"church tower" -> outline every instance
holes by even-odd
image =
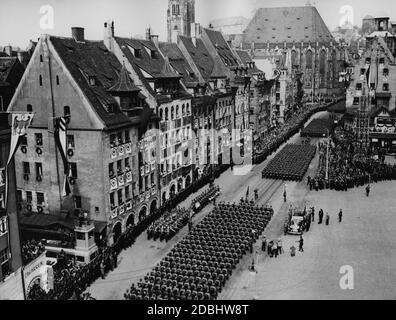
[[[191,37],[191,23],[195,23],[195,0],[168,0],[167,21],[167,29],[168,33],[167,42],[177,42],[177,36],[180,35]]]

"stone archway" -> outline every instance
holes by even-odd
[[[180,192],[183,188],[183,179],[181,178],[179,178],[177,184],[177,191]]]
[[[176,193],[176,186],[177,185],[173,184],[172,185],[170,188],[170,197],[174,196]]]
[[[146,206],[143,206],[140,211],[139,214],[139,222],[145,219],[147,214],[147,210]]]
[[[157,207],[157,200],[155,199],[151,202],[150,209],[150,214],[152,214],[156,211]]]
[[[186,178],[185,182],[185,186],[186,188],[190,186],[191,182],[191,178],[189,174]]]
[[[135,224],[135,215],[136,214],[132,213],[128,216],[126,223],[126,227],[128,228],[130,226],[134,226]]]
[[[113,242],[116,243],[120,237],[122,233],[122,225],[120,221],[119,221],[114,225],[113,230]]]

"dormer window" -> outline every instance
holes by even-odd
[[[362,91],[362,83],[357,83],[356,86],[356,90],[360,91],[361,89]]]
[[[156,59],[158,59],[159,56],[157,51],[155,50],[151,50],[151,58]]]
[[[114,113],[114,105],[113,104],[109,104],[108,103],[107,108],[108,113]]]
[[[383,74],[384,76],[388,76],[389,74],[389,69],[388,68],[384,68],[383,70]]]
[[[379,62],[380,64],[384,64],[384,59],[382,56],[380,59],[379,57]]]
[[[141,49],[134,49],[133,52],[135,57],[137,58],[141,58],[142,56],[142,54]]]
[[[369,57],[367,57],[365,61],[366,61],[366,64],[370,64],[371,62],[371,58]]]

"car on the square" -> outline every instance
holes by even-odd
[[[293,215],[290,220],[288,228],[288,233],[290,234],[301,235],[303,232],[302,226],[304,218],[305,217],[298,215]]]

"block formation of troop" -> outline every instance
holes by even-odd
[[[247,252],[253,252],[253,245],[264,230],[273,215],[273,210],[263,206],[259,207],[245,202],[241,204],[222,202],[215,207],[212,213],[207,216],[179,243],[173,249],[155,268],[135,285],[134,283],[125,294],[125,298],[131,300],[154,299],[180,300],[211,300],[216,299],[239,262]]]

